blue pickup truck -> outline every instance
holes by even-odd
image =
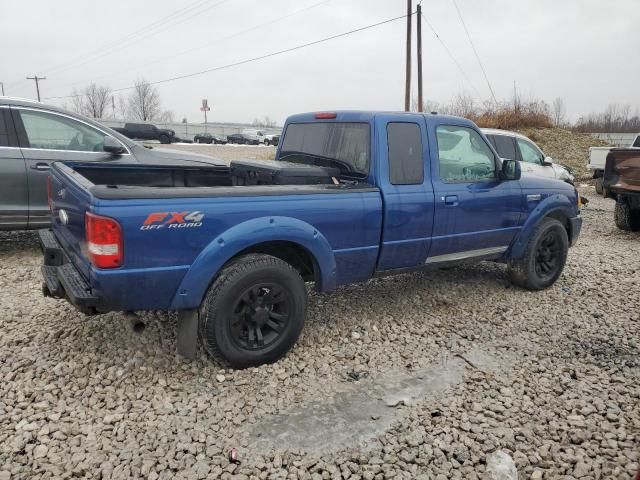
[[[237,161],[228,166],[147,166],[110,163],[57,162],[52,167],[48,189],[53,228],[40,231],[45,295],[66,299],[87,315],[111,311],[165,310],[178,312],[178,351],[187,358],[195,355],[198,338],[210,356],[231,367],[242,368],[275,361],[291,349],[303,327],[307,304],[306,282],[313,282],[319,292],[333,291],[337,286],[368,280],[372,277],[446,266],[462,262],[487,260],[505,263],[513,283],[525,289],[538,290],[551,286],[562,273],[569,247],[575,243],[581,230],[580,198],[573,186],[559,180],[521,176],[518,162],[501,159],[473,122],[462,118],[427,114],[342,111],[299,114],[287,119],[274,161]]]

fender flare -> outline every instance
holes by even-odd
[[[519,258],[524,255],[527,243],[532,233],[542,220],[557,212],[561,212],[568,220],[575,216],[575,206],[566,195],[555,194],[548,197],[538,204],[534,210],[529,215],[525,223],[511,245],[508,258]]]
[[[184,277],[172,301],[170,310],[194,309],[199,307],[209,286],[222,267],[231,259],[244,250],[263,243],[275,241],[287,241],[305,248],[312,258],[317,269],[317,290],[322,291],[330,291],[336,288],[336,260],[329,241],[315,228],[306,222],[293,218],[278,216],[270,216],[256,218],[243,222],[221,233],[205,247],[194,261]]]

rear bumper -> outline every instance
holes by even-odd
[[[41,270],[44,282],[43,289],[44,294],[55,298],[66,299],[84,313],[89,314],[97,314],[100,306],[100,300],[92,291],[91,287],[70,261],[60,246],[51,229],[38,230],[40,243],[44,258]]]
[[[581,231],[583,219],[579,216],[577,216],[569,219],[570,225],[570,246],[574,246],[577,241]]]

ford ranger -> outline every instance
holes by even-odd
[[[67,300],[88,314],[112,311],[165,310],[178,312],[178,352],[191,359],[196,353],[198,336],[207,353],[230,367],[242,368],[275,361],[291,349],[303,327],[307,305],[305,282],[313,282],[317,291],[328,292],[341,285],[365,281],[373,277],[483,260],[506,263],[511,280],[523,289],[538,290],[551,286],[563,272],[569,246],[575,243],[581,230],[580,200],[574,187],[560,180],[521,176],[518,161],[501,159],[473,122],[457,117],[408,113],[346,111],[299,114],[287,119],[274,161],[235,161],[228,167],[151,166],[58,162],[52,167],[49,187],[53,229],[39,231],[44,255],[44,294]]]

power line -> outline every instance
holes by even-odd
[[[423,14],[422,17],[425,22],[444,49],[461,73],[464,78],[475,92],[480,99],[482,99],[482,96],[479,91],[474,84],[470,79],[460,64],[453,55],[450,50],[436,31],[433,26]]]
[[[456,2],[456,0],[452,0],[457,12],[459,18],[462,24],[472,48],[479,65],[481,69],[490,91],[493,99],[496,104],[498,103],[493,89],[487,75],[485,69],[473,42],[467,27],[465,23],[460,10]]]
[[[144,63],[135,65],[135,70],[139,70],[139,69],[175,58],[185,54],[200,50],[230,39],[235,38],[241,35],[278,22],[303,12],[327,3],[333,0],[324,0],[312,4],[271,20],[243,30],[239,32],[219,38],[205,44],[192,48],[190,48],[169,56],[164,56],[161,58]],[[100,80],[106,78],[112,78],[114,75],[106,75],[104,76],[95,78],[91,81]],[[74,82],[71,86],[82,84],[87,82],[87,80],[79,82]],[[127,69],[127,73],[129,73],[130,69]]]
[[[144,31],[136,32],[126,40],[119,41],[104,52],[87,59],[83,59],[80,63],[68,64],[68,67],[55,70],[58,72],[70,69],[77,68],[110,55],[130,45],[134,42],[136,43],[142,40],[153,36],[159,33],[164,33],[166,29],[174,27],[200,15],[209,10],[229,1],[230,0],[222,0],[218,2],[207,6],[203,9],[191,12],[192,14],[182,18],[177,21],[174,21],[177,16],[175,16],[145,32]],[[193,7],[197,9],[202,4]]]
[[[175,11],[139,29],[102,46],[70,61],[56,65],[46,70],[47,73],[58,72],[71,68],[76,68],[90,62],[104,57],[125,46],[129,45],[132,40],[139,40],[156,34],[190,19],[229,0],[224,0],[212,5],[205,5],[210,0],[197,0],[186,7]],[[182,16],[195,12],[195,14],[181,19]],[[206,6],[203,10],[197,11],[201,6]],[[22,80],[11,83],[13,85],[20,83]],[[173,25],[166,25],[172,22],[175,22]],[[178,22],[174,21],[180,19]]]
[[[313,41],[253,58],[243,60],[229,64],[215,67],[200,71],[168,78],[152,82],[148,82],[152,85],[156,85],[193,77],[242,65],[273,57],[329,41],[380,26],[406,18],[408,16],[405,14],[352,30]],[[63,99],[76,97],[81,95],[73,95],[50,97],[45,99]],[[135,85],[112,90],[114,93],[135,88]],[[416,14],[413,11],[411,15]]]

